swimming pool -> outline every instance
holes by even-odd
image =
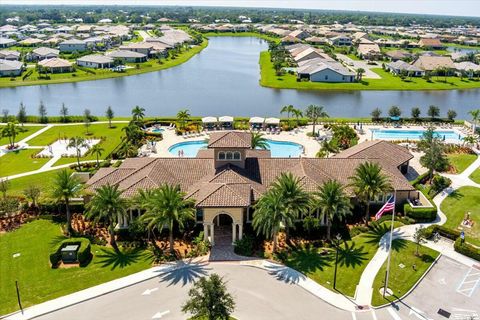
[[[303,150],[303,146],[299,144],[285,141],[281,141],[267,140],[268,148],[271,152],[272,157],[298,157],[302,154]],[[180,150],[182,150],[184,154],[184,157],[195,157],[200,149],[204,149],[208,146],[206,141],[185,141],[173,145],[168,149],[171,154],[178,156]]]
[[[149,131],[149,132],[154,133],[160,133],[164,132],[164,129],[162,128],[154,128],[150,130]]]
[[[371,129],[373,139],[396,140],[420,140],[423,134],[427,130],[419,130],[409,129],[405,130],[399,129]],[[463,139],[462,135],[453,130],[435,130],[436,136],[442,139],[452,141],[459,142]]]

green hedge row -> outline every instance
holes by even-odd
[[[437,232],[442,236],[452,240],[455,240],[460,237],[460,231],[445,227],[446,226],[436,225],[432,225],[425,229],[426,234],[425,234],[427,238],[429,238],[436,232]]]
[[[436,206],[435,206],[431,208],[413,208],[410,204],[406,203],[404,206],[404,213],[406,216],[416,220],[418,222],[429,222],[434,221],[437,215],[437,210]]]
[[[53,268],[57,267],[61,259],[61,249],[68,245],[80,245],[79,249],[77,253],[78,263],[79,261],[80,266],[86,266],[92,260],[91,247],[90,240],[86,238],[70,238],[64,240],[59,244],[54,252],[50,256],[50,261]]]
[[[480,261],[480,249],[477,248],[465,242],[462,245],[460,237],[459,239],[458,237],[454,244],[454,247],[455,251],[473,259]]]

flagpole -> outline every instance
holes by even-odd
[[[384,299],[388,288],[389,275],[390,271],[390,266],[392,247],[393,234],[394,226],[395,211],[396,199],[396,190],[394,190],[394,204],[392,213],[392,217],[390,235],[388,250],[388,254],[386,271],[385,280],[385,284],[383,292]]]

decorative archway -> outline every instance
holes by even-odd
[[[203,224],[204,226],[204,239],[210,242],[212,246],[216,245],[227,245],[234,244],[237,239],[242,239],[243,233],[243,227],[242,216],[238,217],[231,213],[227,211],[221,210],[212,215],[210,215],[210,219],[205,219]],[[230,227],[231,229],[231,235],[230,232]]]

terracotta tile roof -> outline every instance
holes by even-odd
[[[225,132],[221,132],[211,133],[209,143],[207,148],[234,148],[251,149],[251,134],[247,132],[231,131],[227,131]]]

